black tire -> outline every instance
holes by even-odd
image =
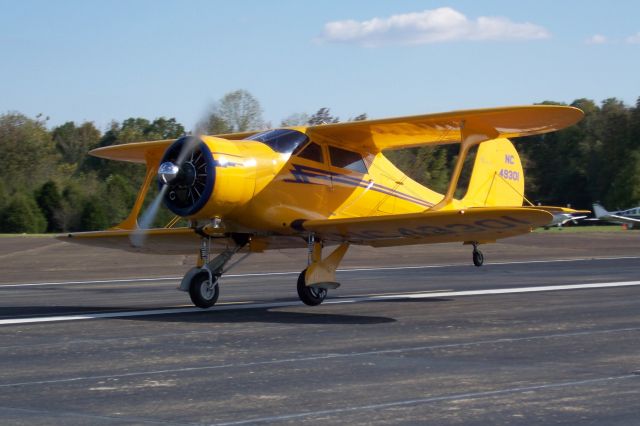
[[[210,308],[217,302],[219,295],[219,285],[215,284],[211,290],[208,285],[209,275],[207,272],[202,272],[193,277],[189,286],[189,293],[191,300],[195,306],[202,308]],[[217,282],[218,278],[214,274],[213,279]]]
[[[484,258],[482,252],[478,250],[474,250],[473,253],[473,262],[476,267],[479,267],[483,265]]]
[[[297,290],[300,300],[307,305],[312,306],[316,306],[322,303],[326,297],[328,291],[325,289],[314,287],[309,287],[305,285],[305,276],[307,269],[306,269],[301,272],[298,278],[297,285]]]

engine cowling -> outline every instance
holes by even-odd
[[[255,194],[270,182],[284,163],[281,155],[275,152],[262,143],[255,141],[235,141],[207,136],[185,136],[175,141],[164,153],[158,171],[158,183],[165,192],[163,199],[167,208],[177,215],[191,219],[202,219],[227,215],[247,204]]]
[[[187,217],[192,216],[202,209],[212,194],[215,183],[215,174],[216,170],[213,156],[209,147],[196,137],[189,136],[178,139],[164,153],[158,172],[158,178],[160,186],[166,185],[164,200],[166,207],[177,215]]]

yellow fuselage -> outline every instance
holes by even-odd
[[[216,182],[211,199],[195,218],[221,217],[230,228],[259,230],[287,234],[294,233],[296,221],[316,219],[331,219],[421,212],[430,208],[442,199],[442,195],[415,182],[391,163],[382,153],[361,155],[366,166],[366,172],[356,171],[332,165],[328,144],[318,143],[322,150],[322,161],[313,161],[294,154],[283,154],[275,152],[262,143],[253,141],[233,141],[211,137],[203,137],[203,142],[209,146],[216,161]]]

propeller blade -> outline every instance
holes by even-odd
[[[138,222],[138,227],[130,236],[130,242],[135,247],[142,247],[146,239],[146,231],[152,224],[158,212],[162,202],[162,200],[168,188],[168,185],[163,185],[155,198],[140,218]]]
[[[135,247],[142,247],[146,239],[146,230],[150,228],[160,208],[164,196],[169,188],[171,181],[176,179],[180,169],[186,161],[192,161],[195,150],[200,140],[196,137],[187,137],[184,141],[177,159],[175,163],[167,162],[161,164],[158,170],[158,178],[161,185],[160,191],[152,202],[138,220],[138,227],[130,236],[130,242]]]
[[[187,137],[184,142],[179,155],[176,161],[176,166],[181,167],[184,162],[188,159],[190,155],[192,156],[195,149],[199,142],[199,139],[195,137]]]

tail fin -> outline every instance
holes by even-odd
[[[518,153],[512,143],[507,138],[498,138],[481,143],[478,148],[470,181],[467,192],[461,201],[468,206],[521,206],[524,198],[524,174]]]
[[[593,207],[593,211],[596,218],[599,218],[604,216],[608,216],[610,213],[601,205],[597,203],[594,203],[592,207]]]

